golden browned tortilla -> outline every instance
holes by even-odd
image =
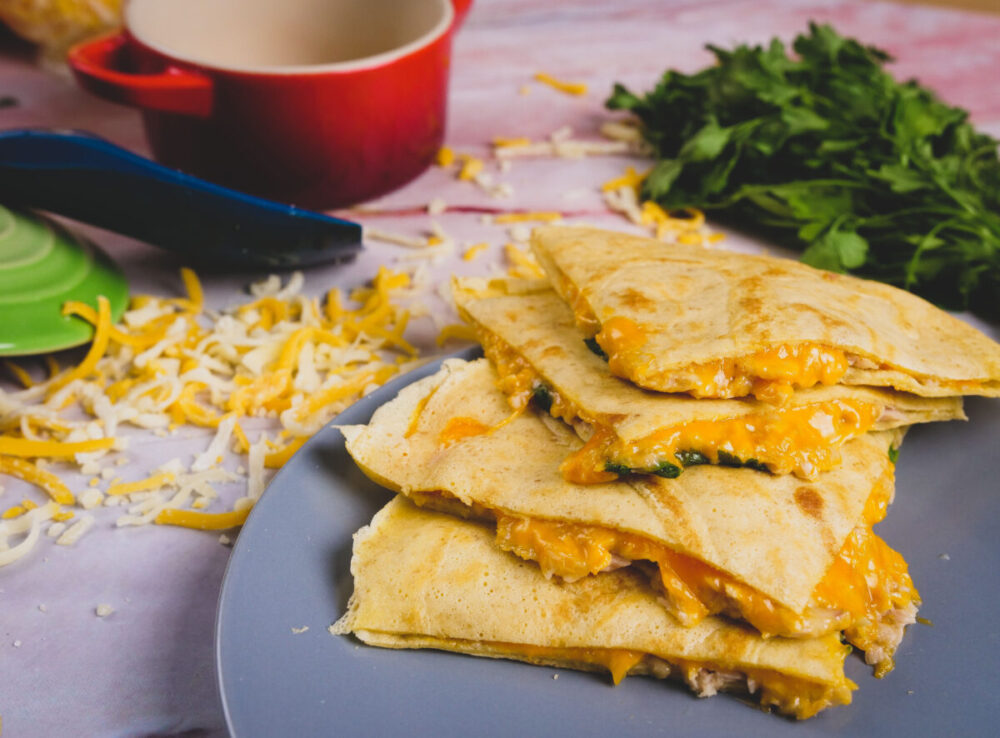
[[[487,286],[480,280],[456,280],[453,292],[460,313],[475,329],[480,342],[500,377],[499,386],[517,409],[531,401],[575,426],[588,443],[561,463],[566,479],[579,483],[611,482],[619,473],[653,473],[670,478],[679,475],[684,467],[704,463],[763,466],[773,473],[793,473],[808,479],[839,464],[841,444],[872,429],[883,430],[919,423],[964,418],[961,397],[925,398],[888,389],[837,384],[798,391],[783,405],[777,406],[752,399],[697,399],[684,395],[650,392],[611,374],[606,363],[587,347],[568,306],[542,281],[492,280]]]
[[[848,650],[834,634],[806,640],[763,639],[744,628],[710,616],[691,628],[680,627],[658,604],[657,594],[643,577],[627,568],[570,584],[544,578],[534,566],[497,550],[490,530],[482,526],[418,508],[398,495],[356,534],[351,565],[355,588],[345,615],[329,629],[335,634],[354,633],[367,644],[390,648],[428,648],[584,670],[609,670],[617,684],[627,673],[681,678],[701,697],[723,690],[754,693],[762,706],[805,719],[829,706],[849,703],[855,685],[844,676],[843,663]]]
[[[644,387],[664,392],[687,392],[699,397],[735,397],[751,394],[770,402],[782,402],[794,389],[833,383],[890,387],[928,397],[971,394],[1000,396],[1000,345],[972,327],[914,295],[885,284],[819,270],[792,260],[663,243],[656,240],[592,228],[547,226],[534,229],[531,247],[557,291],[572,307],[580,325],[607,352],[611,371]]]
[[[868,652],[881,671],[888,670],[906,622],[912,622],[917,596],[902,558],[875,536],[870,527],[882,518],[893,492],[893,466],[887,453],[897,434],[893,431],[867,434],[843,446],[843,464],[812,482],[720,466],[695,466],[676,479],[648,478],[584,486],[567,482],[558,471],[559,461],[583,443],[565,424],[529,410],[512,416],[504,395],[495,389],[496,375],[486,359],[471,362],[447,360],[440,371],[403,389],[397,397],[377,410],[368,425],[342,427],[349,453],[371,479],[424,505],[495,523],[497,546],[538,562],[545,574],[572,580],[635,562],[645,562],[663,594],[663,604],[679,621],[692,626],[710,614],[723,612],[748,621],[764,634],[804,637],[845,629],[849,640]]]

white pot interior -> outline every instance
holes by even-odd
[[[204,66],[252,72],[282,73],[361,68],[386,62],[436,39],[450,27],[454,15],[450,0],[129,0],[125,10],[125,25],[139,41],[164,54]]]

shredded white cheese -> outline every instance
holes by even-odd
[[[80,519],[68,528],[56,541],[57,545],[69,546],[74,545],[79,541],[79,539],[91,529],[95,523],[95,519],[93,515],[89,514],[83,514]]]

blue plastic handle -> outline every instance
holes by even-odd
[[[0,131],[0,204],[43,210],[110,230],[181,254],[190,260],[239,267],[290,267],[345,260],[362,248],[360,224],[236,192],[155,163],[84,131],[27,130]]]

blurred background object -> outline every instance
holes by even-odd
[[[19,36],[38,45],[43,58],[50,61],[62,61],[66,51],[72,44],[119,26],[121,14],[122,0],[0,0],[0,20]]]

